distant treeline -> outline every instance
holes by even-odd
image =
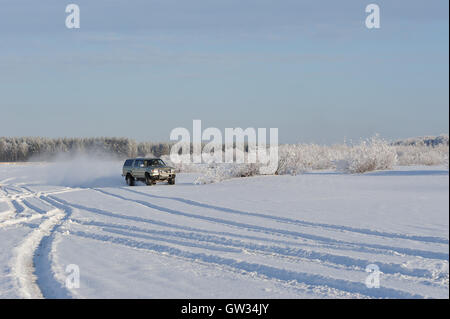
[[[127,138],[104,137],[90,138],[53,138],[31,137],[0,137],[0,162],[13,162],[40,161],[51,160],[57,156],[64,155],[68,156],[78,154],[101,155],[107,155],[122,159],[130,157],[142,156],[142,157],[150,155],[157,157],[170,154],[171,146],[176,142],[165,142],[161,143],[149,142],[136,142],[135,140]],[[412,138],[391,142],[390,145],[397,148],[402,154],[406,151],[400,147],[408,147],[423,151],[421,148],[425,147],[431,150],[437,151],[439,147],[447,147],[447,153],[448,155],[449,138],[447,133],[436,137],[429,136]],[[245,142],[244,151],[248,152],[248,146]],[[194,152],[192,143],[190,146],[190,153]],[[417,160],[412,160],[411,163],[422,162]],[[223,145],[221,150],[225,150],[225,145]],[[237,147],[234,143],[233,147]]]
[[[132,139],[126,138],[111,138],[107,137],[89,138],[53,138],[31,137],[0,137],[0,162],[20,162],[34,160],[39,161],[52,159],[56,156],[63,154],[67,155],[83,153],[98,155],[106,154],[115,156],[122,159],[128,157],[145,156],[151,154],[157,157],[169,154],[171,143],[136,142]]]
[[[442,134],[439,136],[429,136],[410,138],[405,139],[394,142],[393,145],[414,146],[428,146],[435,147],[440,145],[444,145],[449,146],[449,138],[448,134]]]

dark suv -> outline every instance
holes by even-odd
[[[137,158],[133,159],[127,159],[124,164],[123,169],[122,176],[124,176],[128,186],[134,186],[136,180],[145,182],[147,185],[151,185],[156,184],[157,181],[168,181],[168,183],[172,185],[175,184],[175,177],[176,179],[175,169],[166,165],[161,159],[155,158]]]

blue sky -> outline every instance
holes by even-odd
[[[0,0],[0,136],[127,136],[138,140],[165,141],[174,127],[192,128],[192,119],[201,119],[204,127],[279,127],[280,142],[301,142],[332,143],[372,136],[375,132],[388,139],[448,133],[449,100],[448,29],[448,0],[420,1],[376,1],[381,10],[381,28],[369,30],[365,26],[365,7],[373,1],[227,0],[162,0],[130,1],[116,0],[30,1]],[[81,28],[69,30],[65,26],[65,6],[70,3],[77,3],[81,10]]]

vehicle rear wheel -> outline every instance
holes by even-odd
[[[129,173],[126,177],[126,182],[128,186],[134,186],[135,184],[135,180]]]

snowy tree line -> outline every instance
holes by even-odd
[[[284,144],[279,146],[279,157],[277,174],[296,174],[310,170],[331,169],[343,170],[352,173],[360,173],[373,170],[389,169],[396,165],[443,165],[448,167],[449,159],[449,150],[448,135],[442,135],[438,137],[422,137],[393,142],[389,142],[376,137],[353,144],[320,145],[314,144]],[[37,137],[0,137],[0,162],[44,161],[54,159],[58,156],[83,154],[92,155],[107,155],[120,159],[141,156],[163,157],[166,161],[170,162],[169,154],[172,142],[161,143],[143,142],[138,142],[128,138],[58,138],[54,139]],[[250,176],[258,173],[258,164],[214,165],[210,167],[206,165],[174,165],[181,171],[212,171],[211,176]],[[248,151],[246,144],[244,151]]]
[[[390,142],[376,136],[353,143],[347,143],[331,145],[303,144],[285,144],[279,145],[278,154],[278,168],[275,175],[295,175],[314,170],[331,170],[345,173],[356,174],[379,170],[389,170],[395,166],[422,165],[441,165],[448,169],[449,161],[449,151],[448,136],[443,135],[438,137],[415,138],[404,141]],[[215,164],[193,164],[187,165],[170,163],[175,167],[181,172],[192,172],[201,173],[197,183],[212,183],[231,178],[259,175],[260,163],[253,164],[249,163]],[[165,161],[171,163],[169,158],[163,157]]]
[[[105,137],[91,138],[53,138],[31,137],[0,137],[0,162],[42,161],[51,159],[59,155],[64,154],[70,155],[82,153],[104,155],[111,155],[121,159],[128,157],[145,156],[151,154],[158,157],[169,154],[171,143],[136,142],[132,139],[126,138]]]
[[[0,162],[46,161],[61,155],[81,154],[100,155],[109,155],[121,159],[139,156],[150,156],[159,157],[170,154],[170,149],[174,142],[138,142],[129,138],[104,137],[88,138],[54,138],[32,137],[0,137]],[[244,151],[248,151],[248,145],[244,144]],[[191,155],[193,151],[193,146],[191,143],[190,148]],[[225,145],[222,145],[223,151],[225,150]],[[202,148],[203,146],[207,143],[202,143]]]
[[[449,146],[449,138],[448,134],[442,134],[438,136],[431,136],[417,137],[400,140],[393,142],[392,145],[399,146],[426,146],[430,147]]]

